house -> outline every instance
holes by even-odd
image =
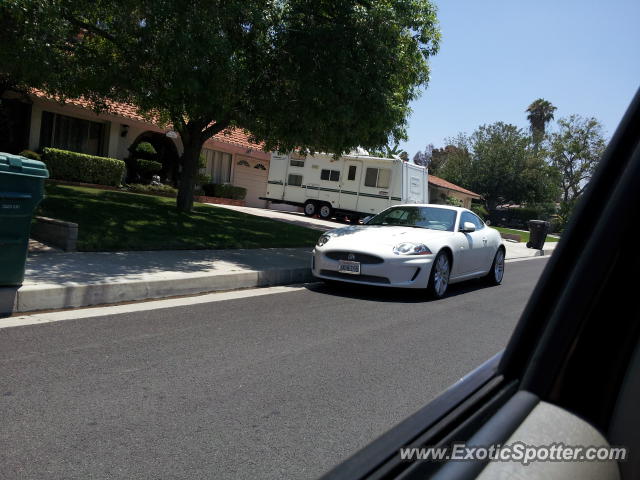
[[[140,114],[135,106],[124,103],[108,102],[109,112],[96,114],[86,99],[71,99],[62,104],[39,90],[33,90],[27,95],[9,91],[0,98],[0,131],[4,131],[0,139],[0,151],[19,152],[25,149],[37,151],[45,147],[54,147],[84,153],[120,159],[126,159],[140,142],[144,141],[153,144],[163,164],[177,167],[177,160],[183,151],[179,136]],[[260,145],[251,142],[242,130],[232,129],[216,135],[205,143],[202,152],[206,160],[206,166],[201,172],[210,177],[213,183],[230,183],[247,189],[246,206],[265,207],[267,203],[258,197],[265,197],[270,155],[262,150]],[[163,171],[163,177],[174,179],[177,171]]]
[[[437,204],[447,204],[447,197],[451,197],[461,201],[464,208],[470,208],[473,199],[481,199],[480,195],[429,173],[428,179],[429,187],[429,202]]]
[[[158,153],[163,164],[177,167],[177,160],[183,151],[179,136],[172,131],[162,127],[140,114],[134,105],[108,101],[109,112],[97,114],[93,110],[89,101],[82,99],[71,99],[62,104],[41,91],[33,89],[28,95],[8,91],[0,99],[0,151],[18,153],[25,149],[37,151],[45,147],[54,147],[84,153],[120,159],[128,158],[140,142],[150,142]],[[202,152],[206,160],[206,166],[201,172],[209,177],[212,183],[228,183],[248,189],[245,201],[247,206],[289,210],[294,208],[286,205],[269,204],[260,198],[266,196],[270,154],[262,150],[262,146],[251,142],[247,134],[240,129],[232,129],[219,133],[204,143]],[[429,199],[431,203],[446,203],[447,196],[459,199],[467,209],[473,199],[480,199],[479,195],[429,173]],[[177,171],[163,171],[163,178],[175,179]]]

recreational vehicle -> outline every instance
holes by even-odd
[[[302,207],[307,216],[319,215],[322,219],[337,216],[347,217],[352,221],[371,215],[376,214],[392,205],[409,203],[422,204],[428,203],[427,170],[423,167],[408,163],[398,159],[382,158],[359,154],[342,156],[337,158],[330,154],[307,155],[272,153],[268,176],[267,195],[263,198],[273,203],[282,203]]]

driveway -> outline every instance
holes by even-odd
[[[296,212],[291,212],[269,209],[215,204],[216,207],[225,208],[252,215],[270,218],[271,219],[284,222],[321,231],[327,231],[348,224],[336,221],[324,220],[318,218],[308,217],[302,213]]]

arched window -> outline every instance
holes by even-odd
[[[237,165],[241,166],[250,167],[250,164],[245,160],[241,160],[237,162]]]
[[[258,163],[253,167],[256,169],[262,170],[266,170],[266,168],[263,164],[259,163]]]

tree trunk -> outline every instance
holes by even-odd
[[[183,154],[181,158],[182,170],[180,174],[177,199],[177,210],[183,212],[191,212],[193,205],[193,192],[198,171],[199,158],[204,141],[197,135],[191,135],[182,137],[184,150]]]
[[[204,142],[230,125],[230,120],[226,119],[219,121],[213,122],[201,120],[192,120],[185,122],[181,116],[173,120],[174,126],[180,135],[184,150],[181,159],[182,169],[178,183],[177,210],[183,212],[191,212],[193,205],[193,192],[195,184],[196,176],[199,170],[199,158]]]

